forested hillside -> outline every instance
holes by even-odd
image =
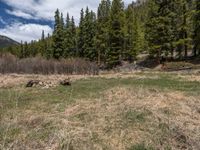
[[[0,48],[8,47],[9,46],[17,45],[20,44],[15,41],[5,36],[0,35]]]
[[[11,53],[21,58],[32,57],[39,55],[48,59],[53,58],[58,59],[76,57],[87,58],[88,60],[96,62],[101,65],[111,68],[121,64],[122,61],[127,61],[131,62],[137,59],[137,56],[141,53],[147,53],[152,58],[156,58],[157,62],[160,63],[164,60],[181,59],[185,59],[192,56],[196,57],[200,55],[200,2],[193,0],[142,0],[132,3],[127,6],[122,0],[102,0],[98,7],[98,11],[94,12],[87,7],[81,10],[80,15],[80,21],[78,25],[75,25],[74,17],[68,13],[66,18],[63,18],[64,15],[58,9],[55,13],[55,22],[54,31],[52,35],[45,36],[43,31],[40,41],[33,41],[30,43],[22,42],[20,46],[12,47],[2,50]]]

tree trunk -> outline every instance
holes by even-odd
[[[101,57],[100,50],[98,50],[98,66],[100,66],[101,62]]]
[[[197,55],[197,53],[196,42],[194,46],[193,53],[194,57],[198,56]]]
[[[188,37],[187,32],[187,31],[188,30],[184,29],[184,40],[185,38],[184,46],[185,54],[185,58],[189,57],[188,56],[188,49],[187,42],[186,41]],[[187,17],[186,12],[187,14],[187,7],[185,2],[184,7],[184,24],[185,28],[187,25]]]
[[[171,46],[171,60],[173,60],[174,56],[174,49],[172,45]]]

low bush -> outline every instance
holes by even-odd
[[[79,58],[75,58],[58,60],[50,59],[52,60],[47,60],[43,58],[39,57],[29,58],[20,59],[10,54],[1,54],[0,57],[0,73],[4,74],[9,73],[29,74],[71,74],[69,75],[76,74],[80,75],[85,74],[94,75],[98,74],[99,70],[97,65],[95,63]]]

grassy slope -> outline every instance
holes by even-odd
[[[200,94],[200,89],[199,82],[186,81],[180,80],[171,75],[159,75],[159,78],[147,78],[154,74],[147,74],[145,78],[138,79],[134,78],[114,78],[110,79],[102,78],[92,78],[79,80],[73,83],[72,87],[58,87],[50,89],[44,89],[42,90],[38,88],[26,89],[22,86],[18,86],[10,89],[0,89],[0,149],[6,148],[17,149],[29,148],[34,149],[90,149],[143,149],[164,148],[168,149],[173,148],[181,149],[184,146],[188,148],[195,147],[199,141],[198,135],[195,134],[194,138],[186,137],[196,130],[194,129],[183,130],[181,120],[178,122],[172,117],[176,116],[185,119],[176,112],[176,109],[180,107],[179,105],[187,104],[186,99],[190,97],[199,105],[198,98]],[[155,99],[155,103],[161,99],[164,104],[167,99],[172,106],[164,106],[160,105],[154,108],[153,101],[149,103],[150,99]],[[184,95],[181,98],[173,97],[167,93],[175,91]],[[170,102],[172,98],[179,100],[184,98],[184,103],[177,104],[175,101]],[[194,103],[191,107],[197,109]],[[189,109],[187,105],[185,108]],[[169,140],[174,139],[174,141]]]

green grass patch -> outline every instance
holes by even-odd
[[[130,124],[137,123],[141,123],[145,122],[147,114],[148,113],[134,110],[128,110],[128,111],[124,113],[124,120],[128,123],[132,123]]]
[[[130,147],[128,150],[154,150],[154,148],[150,146],[147,146],[143,143],[139,144],[137,144]]]
[[[127,78],[113,78],[109,79],[103,78],[91,78],[78,80],[72,83],[72,86],[67,87],[61,86],[49,89],[17,87],[6,89],[0,88],[0,146],[2,142],[8,145],[23,133],[27,132],[27,141],[40,141],[45,142],[58,130],[59,126],[51,116],[58,118],[59,117],[65,117],[65,113],[60,112],[65,112],[66,108],[81,100],[93,101],[97,99],[106,99],[104,92],[116,87],[123,87],[133,89],[137,92],[137,89],[143,88],[144,90],[155,89],[153,92],[181,91],[190,94],[200,95],[200,82],[194,82],[185,80],[181,80],[176,77],[176,75],[170,74],[150,74],[140,74],[146,76],[139,79],[135,77]],[[105,134],[110,134],[119,127],[120,130],[130,128],[134,125],[142,126],[147,124],[151,114],[148,110],[135,108],[127,110],[123,110],[124,112],[119,113],[119,123],[117,122],[115,126],[109,125],[109,120],[112,120],[112,116],[105,120],[108,124],[105,129]],[[70,121],[80,122],[84,124],[92,122],[95,115],[88,112],[82,111],[81,110],[75,115],[69,117]],[[164,134],[168,133],[168,126],[163,123],[156,128],[159,134],[159,140]],[[150,150],[152,148],[142,144],[132,145],[129,150]],[[41,119],[34,121],[30,125],[26,123],[26,119],[23,118],[30,114],[32,116],[41,117]],[[95,141],[101,140],[101,137],[94,136],[92,140]],[[171,114],[167,110],[163,110],[164,114],[169,115]],[[20,120],[24,123],[14,122],[15,120],[20,121]],[[157,78],[147,78],[155,75]],[[47,119],[50,115],[50,121]],[[10,126],[14,124],[15,126]]]
[[[52,121],[48,121],[50,122],[43,122],[41,126],[38,127],[38,129],[36,128],[33,130],[29,130],[32,132],[29,132],[27,138],[30,140],[44,140],[42,141],[49,140],[47,139],[51,137],[51,135],[53,135],[55,133],[56,127]]]
[[[17,126],[13,125],[9,126],[6,126],[2,124],[2,126],[0,123],[0,146],[1,144],[5,146],[8,145],[8,144],[13,142],[15,138],[17,138],[20,133],[21,133],[21,129]]]
[[[22,88],[0,89],[0,102],[3,106],[4,111],[6,108],[7,110],[15,108],[29,108],[33,103],[38,102],[45,102],[47,107],[51,108],[53,106],[58,105],[58,111],[63,111],[65,106],[75,102],[81,99],[93,99],[101,97],[103,92],[112,88],[117,87],[130,87],[134,88],[136,87],[151,88],[155,88],[161,90],[173,90],[186,92],[196,94],[196,95],[200,94],[200,82],[186,81],[180,80],[176,78],[172,75],[163,75],[161,74],[159,78],[153,79],[146,78],[142,79],[130,78],[122,78],[118,79],[112,78],[113,79],[97,78],[92,78],[79,80],[73,83],[71,87],[66,87],[60,86],[55,88],[49,89],[32,88],[28,89]],[[36,109],[41,109],[40,107]]]

